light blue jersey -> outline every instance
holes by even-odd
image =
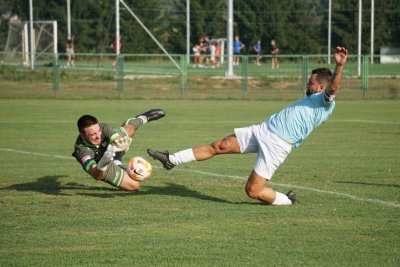
[[[295,102],[281,111],[271,116],[268,121],[268,127],[276,134],[286,141],[293,144],[295,147],[299,146],[306,137],[317,127],[329,118],[332,113],[335,106],[335,101],[327,103],[324,98],[324,92],[313,94]]]

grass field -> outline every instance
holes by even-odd
[[[301,204],[281,207],[263,205],[246,197],[244,190],[245,180],[253,165],[255,154],[221,156],[207,161],[180,166],[169,172],[162,169],[159,163],[153,161],[154,173],[150,180],[142,184],[142,190],[137,193],[123,192],[89,178],[70,154],[77,135],[76,119],[83,114],[92,114],[114,126],[118,126],[127,118],[154,107],[163,107],[168,113],[164,119],[143,126],[138,132],[125,160],[134,155],[146,156],[146,147],[172,151],[210,142],[233,132],[233,128],[258,123],[290,102],[285,101],[213,100],[56,100],[0,99],[0,160],[1,164],[0,187],[0,266],[283,266],[400,266],[400,152],[400,100],[368,100],[360,101],[338,100],[335,111],[330,120],[314,132],[299,148],[294,150],[272,179],[271,186],[284,193],[292,188],[298,195]]]

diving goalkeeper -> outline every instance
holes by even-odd
[[[111,185],[127,191],[136,191],[140,189],[140,184],[138,181],[131,179],[122,166],[121,160],[124,153],[128,151],[134,135],[138,128],[142,125],[154,120],[157,120],[165,116],[165,111],[161,109],[153,109],[128,120],[119,128],[113,128],[106,124],[99,122],[96,117],[89,115],[84,115],[79,118],[77,123],[79,134],[74,146],[74,151],[72,155],[82,166],[85,171],[96,180],[101,180]]]

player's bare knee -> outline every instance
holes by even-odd
[[[223,150],[222,141],[220,140],[216,141],[214,141],[211,145],[212,149],[214,154],[220,154]]]
[[[226,139],[222,139],[224,140],[219,140],[212,143],[211,145],[213,149],[215,154],[220,154],[225,152],[228,151],[228,144]]]

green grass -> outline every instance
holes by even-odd
[[[0,103],[0,160],[1,164],[0,187],[0,266],[279,266],[400,266],[400,205],[399,188],[400,168],[399,161],[400,133],[399,100],[337,101],[336,109],[330,120],[314,132],[299,148],[294,150],[272,179],[271,186],[282,193],[292,188],[299,196],[300,204],[282,207],[266,206],[246,197],[244,191],[245,179],[251,170],[255,154],[219,156],[208,161],[180,166],[169,172],[162,169],[159,163],[153,161],[154,173],[150,180],[142,184],[142,190],[137,193],[121,192],[104,183],[91,180],[71,157],[72,147],[77,135],[76,120],[80,115],[89,113],[97,116],[100,120],[116,126],[129,117],[154,107],[163,107],[168,113],[164,119],[146,125],[139,129],[125,161],[135,154],[146,157],[146,147],[172,151],[210,142],[232,133],[234,128],[261,122],[268,116],[289,103],[285,101],[152,100],[24,100],[2,99]]]

